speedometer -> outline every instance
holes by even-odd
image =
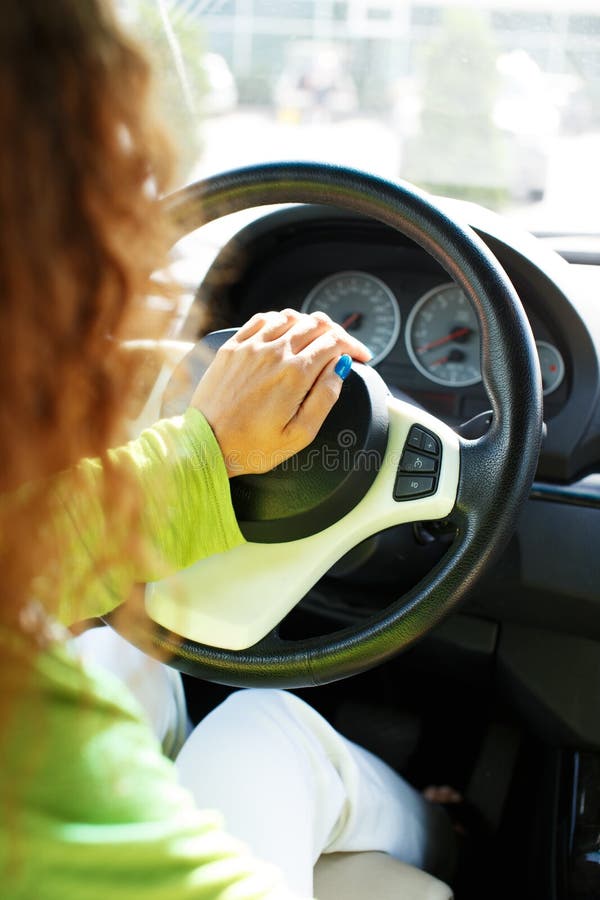
[[[332,275],[319,282],[308,294],[302,306],[302,311],[308,313],[320,310],[329,315],[331,319],[339,324],[368,347],[372,354],[371,365],[375,365],[387,355],[396,342],[400,328],[400,313],[396,298],[388,286],[380,279],[368,273],[359,271],[344,271]]]
[[[452,282],[434,288],[419,299],[410,313],[406,328],[406,344],[408,353],[414,364],[425,376],[436,383],[458,387],[469,386],[481,381],[480,356],[480,333],[479,324],[474,308],[463,290]]]

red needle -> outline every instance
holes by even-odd
[[[438,359],[428,364],[430,368],[432,367],[441,365],[449,361],[449,356],[445,356],[443,357]]]
[[[462,327],[455,330],[449,334],[438,339],[430,342],[417,348],[417,353],[421,354],[427,351],[450,341],[466,335],[472,330],[466,327]]]
[[[361,313],[355,312],[346,317],[346,319],[341,323],[341,327],[346,329],[349,327],[361,318]]]

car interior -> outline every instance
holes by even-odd
[[[432,91],[418,86],[418,52],[394,81],[395,111],[368,95],[367,43],[378,45],[403,6],[403,41],[441,46],[446,4],[341,3],[295,4],[271,3],[171,3],[172,29],[203,26],[208,50],[222,54],[238,82],[236,106],[206,118],[206,153],[214,168],[190,165],[181,188],[166,201],[179,231],[173,265],[187,292],[169,346],[173,352],[133,430],[175,409],[169,387],[180,364],[194,380],[223,340],[255,313],[270,309],[323,310],[371,348],[372,363],[355,369],[316,444],[320,462],[232,480],[232,499],[244,534],[257,556],[220,561],[209,573],[212,618],[229,616],[229,590],[259,631],[242,622],[228,644],[227,629],[196,618],[198,573],[185,610],[167,584],[147,591],[144,631],[125,634],[136,643],[165,650],[184,675],[190,714],[196,722],[233,690],[245,686],[281,686],[296,691],[347,736],[382,757],[420,790],[431,784],[452,786],[462,794],[460,861],[451,886],[457,898],[523,896],[533,900],[589,900],[600,896],[600,226],[597,156],[600,138],[600,17],[593,4],[576,3],[568,15],[554,4],[518,2],[513,14],[492,3],[470,4],[461,13],[496,38],[503,71],[528,84],[527,102],[540,108],[542,93],[560,121],[551,132],[529,133],[527,146],[545,147],[545,185],[523,192],[523,174],[470,182],[462,170],[435,183],[426,161],[410,168]],[[326,135],[361,128],[366,109],[375,124],[406,131],[406,169],[375,171],[347,146],[349,132],[323,150]],[[233,124],[245,129],[264,117],[266,144],[247,148]],[[511,160],[523,160],[525,140],[512,126],[501,133]],[[256,57],[235,55],[242,28],[253,28]],[[303,21],[325,22],[311,56]],[[581,187],[563,210],[560,182]],[[322,451],[333,444],[343,465],[326,466]],[[500,44],[510,29],[502,15],[520,22],[511,46]],[[531,66],[505,60],[516,49],[530,54]],[[144,3],[122,3],[129,16],[144,16]],[[287,30],[297,29],[302,51],[291,52]],[[268,155],[279,124],[288,136]],[[372,453],[380,465],[359,465],[356,460]],[[258,607],[273,609],[273,619],[260,619]],[[372,75],[383,84],[383,61]],[[545,34],[555,54],[541,51]],[[385,474],[386,501],[378,499]],[[224,152],[210,149],[218,136]],[[233,158],[230,141],[242,142]]]

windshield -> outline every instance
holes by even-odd
[[[600,8],[597,0],[510,0],[484,0],[460,5],[444,0],[195,0],[119,0],[120,11],[149,48],[159,70],[159,83],[166,114],[182,153],[180,183],[253,162],[309,159],[355,166],[391,179],[406,179],[437,194],[475,201],[515,218],[535,232],[600,232]]]

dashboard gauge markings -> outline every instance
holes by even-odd
[[[480,357],[481,337],[478,319],[471,301],[459,286],[451,282],[434,287],[419,298],[407,318],[405,340],[408,355],[415,366],[429,380],[439,384],[457,388],[474,385],[482,381]],[[368,346],[373,355],[370,365],[377,365],[388,355],[398,339],[401,318],[397,300],[390,288],[379,278],[367,272],[349,270],[333,274],[320,281],[308,294],[302,305],[302,312],[322,311]],[[544,396],[549,395],[563,383],[565,372],[564,360],[556,347],[547,341],[537,340]]]
[[[329,276],[318,283],[307,296],[302,305],[302,312],[323,311],[345,328],[368,347],[373,356],[370,364],[375,365],[382,361],[396,343],[400,329],[400,312],[396,298],[391,290],[381,279],[366,272],[358,271],[343,271]]]
[[[414,306],[408,318],[406,328],[406,347],[412,362],[421,373],[436,383],[458,387],[473,385],[481,381],[480,358],[480,329],[475,310],[461,288],[451,282],[434,288],[421,297]]]

